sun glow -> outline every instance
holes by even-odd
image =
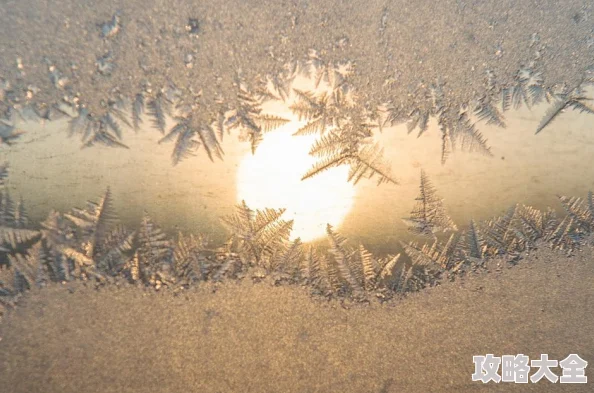
[[[302,241],[310,241],[325,235],[326,223],[335,226],[340,225],[352,207],[355,193],[353,185],[347,182],[349,168],[344,166],[330,169],[312,178],[301,180],[305,172],[315,164],[316,158],[309,155],[308,153],[317,136],[295,136],[291,135],[298,129],[294,121],[281,128],[267,133],[256,151],[255,155],[247,154],[238,167],[238,201],[244,200],[251,209],[276,208],[286,208],[283,219],[294,219],[292,238],[300,237]]]

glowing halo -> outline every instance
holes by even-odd
[[[309,151],[317,136],[292,136],[296,130],[295,123],[290,123],[283,127],[267,133],[254,154],[245,155],[238,168],[237,196],[239,201],[244,200],[251,209],[276,208],[286,208],[282,218],[286,220],[294,219],[292,239],[299,237],[303,242],[314,240],[325,235],[326,225],[339,226],[351,209],[354,202],[355,190],[353,185],[347,182],[349,168],[345,166],[329,169],[313,177],[302,181],[301,179],[305,172],[315,164],[316,158],[309,155]]]

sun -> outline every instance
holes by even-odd
[[[327,223],[338,227],[352,208],[355,194],[354,186],[347,181],[349,168],[345,166],[332,168],[306,180],[300,180],[305,172],[314,165],[317,159],[308,154],[316,136],[295,136],[291,135],[298,129],[294,121],[281,128],[267,133],[254,154],[249,154],[244,157],[239,165],[237,191],[238,201],[244,200],[251,209],[276,208],[286,208],[283,219],[294,219],[292,239],[299,237],[304,242],[311,241],[324,236]]]

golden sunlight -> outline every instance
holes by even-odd
[[[347,182],[349,168],[344,166],[328,170],[312,178],[300,180],[305,173],[317,160],[308,153],[317,136],[291,136],[297,129],[295,122],[290,122],[285,126],[266,134],[257,149],[255,155],[247,154],[238,167],[238,201],[244,200],[251,209],[276,208],[286,208],[283,219],[294,220],[292,239],[300,237],[302,241],[311,241],[324,236],[327,224],[339,226],[351,209],[354,201],[355,190],[353,185]]]

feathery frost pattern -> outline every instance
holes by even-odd
[[[214,158],[222,159],[224,154],[214,129],[210,124],[202,124],[196,119],[190,117],[181,120],[158,142],[161,143],[175,140],[175,145],[172,154],[172,159],[173,165],[177,165],[182,160],[196,154],[195,152],[202,146],[211,161],[214,161]]]
[[[303,175],[302,181],[332,168],[346,165],[350,167],[348,180],[356,184],[362,179],[376,178],[378,184],[386,183],[399,184],[391,172],[391,164],[383,157],[383,149],[373,141],[372,125],[364,114],[346,102],[336,99],[334,94],[321,93],[320,97],[311,92],[296,90],[297,102],[291,106],[291,110],[301,119],[308,120],[307,124],[299,129],[294,135],[320,134],[319,138],[311,147],[310,154],[318,158],[318,162]]]
[[[436,191],[424,171],[421,169],[420,195],[415,199],[417,202],[411,213],[410,217],[403,220],[409,227],[412,232],[424,235],[433,235],[437,232],[442,231],[456,231],[457,227],[452,220],[447,214],[443,205],[443,201],[436,196]]]
[[[5,181],[8,177],[9,171],[9,167],[7,162],[6,162],[0,165],[0,186],[4,186],[5,185]]]
[[[285,252],[288,246],[288,242],[293,223],[293,221],[286,221],[281,219],[284,209],[275,210],[269,209],[252,211],[244,202],[236,207],[236,214],[223,218],[223,223],[231,230],[232,234],[230,241],[234,249],[236,249],[243,263],[250,265],[261,266],[265,268],[273,267],[276,263],[275,259],[281,254]]]
[[[239,69],[236,84],[238,91],[236,99],[225,97],[222,91],[207,99],[196,85],[179,88],[169,78],[161,85],[153,87],[150,81],[143,81],[138,91],[126,97],[115,87],[101,103],[88,102],[74,93],[68,77],[50,60],[45,59],[51,83],[61,94],[60,103],[32,103],[23,108],[23,102],[5,80],[2,87],[2,106],[7,114],[16,113],[27,119],[48,120],[71,116],[67,134],[80,136],[82,148],[101,146],[116,148],[128,148],[124,136],[125,127],[137,130],[143,125],[143,117],[148,117],[148,123],[165,135],[169,118],[187,123],[190,118],[196,119],[191,127],[173,127],[174,134],[164,139],[173,141],[172,165],[194,155],[201,145],[211,160],[222,152],[221,144],[224,132],[239,128],[241,139],[249,142],[255,152],[265,133],[287,124],[288,120],[275,115],[262,113],[262,104],[267,100],[277,100],[290,104],[290,109],[306,124],[297,131],[297,135],[316,134],[323,136],[334,128],[343,129],[350,116],[363,119],[369,128],[382,128],[406,121],[409,133],[418,130],[418,137],[426,133],[433,118],[437,121],[442,143],[441,161],[444,165],[457,146],[462,150],[491,155],[487,141],[478,128],[479,121],[505,128],[504,113],[513,107],[517,109],[524,105],[530,108],[545,102],[552,104],[535,131],[539,133],[568,108],[593,115],[592,97],[586,96],[587,87],[594,85],[591,68],[587,70],[580,84],[573,89],[547,86],[539,66],[543,47],[539,47],[530,63],[518,70],[510,84],[501,85],[498,76],[491,70],[486,71],[484,93],[456,106],[449,101],[452,92],[440,78],[428,83],[421,82],[411,93],[418,105],[413,109],[397,105],[397,96],[375,108],[367,108],[358,99],[349,79],[355,67],[351,61],[337,62],[324,60],[319,51],[311,49],[304,59],[291,61],[283,65],[277,73],[256,77],[248,84]],[[380,159],[369,161],[371,149],[363,151],[361,146],[369,141],[364,138],[359,143],[359,154],[355,154],[352,141],[339,152],[334,151],[333,155],[321,157],[319,163],[307,173],[307,178],[335,165],[350,165],[353,169],[352,180],[370,176],[372,171],[382,182],[393,182],[384,164],[379,171]],[[13,145],[23,132],[3,120],[0,124],[0,144]],[[112,20],[101,25],[101,36],[108,42],[119,34],[121,25],[117,13]],[[99,73],[107,78],[113,65],[110,54],[98,60]],[[310,77],[312,91],[296,89],[293,84],[298,76]],[[39,89],[29,88],[26,92],[28,100]],[[382,147],[376,147],[372,153],[380,152]],[[386,80],[386,87],[395,82]]]
[[[231,235],[226,245],[211,249],[206,236],[180,234],[174,239],[160,229],[146,211],[137,230],[131,231],[117,224],[111,194],[108,189],[98,202],[88,202],[84,209],[76,208],[67,213],[51,212],[39,231],[14,227],[16,220],[0,229],[1,253],[6,254],[8,266],[0,264],[0,304],[11,306],[21,293],[32,287],[71,280],[87,280],[103,286],[119,279],[158,290],[165,287],[178,291],[206,280],[216,281],[249,277],[255,281],[270,280],[277,285],[284,283],[308,285],[314,295],[367,301],[374,297],[382,301],[430,286],[438,285],[442,280],[450,280],[472,269],[483,269],[488,258],[505,255],[510,263],[517,263],[521,252],[536,247],[538,242],[543,242],[552,248],[570,253],[581,246],[594,227],[594,201],[591,191],[585,199],[560,196],[559,201],[567,214],[560,218],[552,209],[541,211],[525,205],[514,206],[503,215],[484,222],[471,221],[467,228],[444,239],[434,237],[431,243],[420,245],[414,242],[401,244],[408,260],[402,259],[400,254],[379,258],[368,251],[364,245],[353,246],[332,227],[327,227],[328,248],[326,252],[311,246],[305,247],[298,238],[290,242],[292,222],[282,220],[283,209],[251,210],[244,202],[236,207],[236,213],[222,218]],[[428,181],[424,177],[419,203],[434,204],[436,200]],[[430,219],[424,228],[435,228]]]
[[[540,133],[545,128],[565,110],[569,108],[570,109],[578,110],[582,113],[594,114],[594,105],[592,105],[592,98],[584,96],[580,87],[578,87],[568,95],[559,97],[547,111],[536,129],[536,134]]]
[[[465,114],[460,116],[460,118],[452,125],[453,140],[451,140],[452,145],[452,149],[459,145],[460,150],[472,153],[477,153],[488,156],[492,156],[491,148],[488,146],[487,141],[476,127]]]
[[[142,116],[145,110],[145,98],[143,93],[138,93],[135,97],[132,107],[133,129],[138,130],[143,121],[142,120]]]
[[[163,135],[165,133],[166,121],[166,114],[170,112],[170,103],[166,100],[160,91],[148,104],[148,109],[147,114],[151,119],[153,127],[160,131]]]
[[[221,144],[224,134],[234,130],[239,130],[239,139],[250,142],[254,154],[265,133],[286,125],[289,120],[273,114],[263,113],[262,106],[265,101],[271,99],[292,100],[289,109],[307,123],[296,132],[296,136],[311,134],[321,135],[317,151],[313,154],[320,158],[318,163],[303,175],[304,180],[330,168],[343,165],[350,166],[349,181],[356,183],[365,178],[375,178],[378,184],[397,182],[390,170],[390,163],[383,158],[383,148],[373,141],[373,124],[362,107],[356,103],[356,95],[347,81],[353,67],[351,63],[334,63],[322,61],[316,51],[311,51],[307,63],[288,65],[281,74],[258,79],[253,87],[248,85],[239,72],[236,81],[238,92],[234,103],[218,102],[220,106],[206,115],[202,109],[201,95],[190,88],[185,91],[179,89],[169,80],[161,89],[153,90],[147,81],[141,91],[129,100],[117,95],[105,104],[105,112],[100,116],[90,113],[82,103],[78,102],[73,106],[77,113],[70,121],[69,135],[81,135],[83,149],[99,145],[110,147],[128,148],[123,139],[124,126],[138,130],[143,121],[143,115],[148,117],[153,127],[159,130],[163,135],[159,143],[173,142],[171,158],[174,166],[203,149],[212,162],[216,158],[222,159],[223,151]],[[298,74],[312,76],[315,81],[315,91],[308,91],[292,88],[293,81]],[[166,128],[169,117],[175,119],[176,123],[168,132]],[[131,122],[124,114],[125,108],[130,108]],[[433,98],[441,107],[443,98]],[[326,136],[332,131],[332,138]]]
[[[245,82],[239,80],[238,84],[239,90],[237,96],[236,108],[232,110],[223,123],[222,127],[229,129],[239,129],[241,133],[239,138],[250,142],[252,149],[252,153],[255,154],[257,147],[262,140],[264,132],[271,131],[287,123],[288,120],[272,115],[262,114],[262,109],[263,97],[256,94],[250,91]]]
[[[421,245],[414,243],[402,244],[404,253],[382,259],[376,257],[362,245],[354,247],[331,226],[327,226],[328,252],[304,246],[299,239],[291,241],[292,222],[282,219],[283,209],[252,210],[244,203],[238,205],[235,214],[222,219],[230,231],[229,243],[212,250],[202,235],[169,237],[146,212],[137,230],[132,231],[118,225],[109,188],[100,200],[66,213],[51,212],[38,230],[31,229],[23,201],[13,201],[8,193],[0,193],[0,253],[4,254],[0,268],[0,297],[2,301],[34,286],[41,286],[50,281],[88,280],[105,285],[114,280],[123,279],[141,286],[183,288],[201,281],[247,277],[309,285],[315,293],[327,296],[349,296],[361,300],[374,296],[384,299],[438,283],[440,279],[462,274],[469,269],[481,268],[489,257],[505,255],[516,261],[520,253],[544,242],[554,249],[570,253],[579,248],[594,227],[594,206],[592,192],[585,198],[559,196],[559,201],[566,214],[558,215],[551,209],[541,211],[529,206],[516,205],[503,215],[484,222],[471,221],[465,229],[444,239],[436,237],[439,231],[458,231],[426,175],[421,172],[420,196],[407,222],[414,233],[432,236],[432,243]],[[442,163],[457,149],[492,156],[486,140],[476,126],[481,122],[505,128],[503,114],[512,108],[531,107],[546,102],[551,105],[535,131],[540,133],[569,108],[594,115],[593,99],[587,96],[585,87],[593,83],[591,75],[573,89],[552,89],[545,86],[542,74],[532,65],[519,70],[511,85],[498,87],[494,73],[487,71],[486,94],[471,101],[464,108],[451,108],[447,101],[447,85],[438,80],[414,91],[423,105],[405,114],[392,102],[375,111],[362,107],[347,80],[353,64],[326,62],[314,51],[310,51],[307,62],[289,65],[278,75],[269,75],[251,86],[238,77],[236,101],[202,111],[201,94],[188,89],[180,90],[170,81],[154,91],[148,83],[135,97],[124,98],[115,90],[113,96],[101,102],[101,110],[92,113],[82,100],[71,101],[68,135],[80,138],[83,148],[98,146],[125,148],[124,135],[126,128],[140,129],[144,115],[163,135],[159,143],[172,142],[172,161],[175,165],[203,150],[212,161],[223,156],[221,144],[224,133],[237,128],[241,138],[250,141],[254,154],[264,134],[287,124],[289,120],[262,111],[266,99],[292,100],[290,110],[305,123],[294,135],[315,135],[319,137],[309,152],[319,160],[302,178],[306,179],[333,167],[345,165],[350,166],[349,181],[356,183],[365,178],[375,178],[380,183],[396,183],[379,145],[374,142],[374,129],[408,121],[408,131],[423,137],[434,117],[442,139]],[[0,122],[0,142],[10,146],[23,134],[11,124]],[[103,39],[111,39],[119,33],[120,25],[117,15],[101,27]],[[293,88],[293,81],[299,73],[313,78],[315,89],[308,91]],[[53,64],[50,68],[50,79],[56,88],[64,89],[69,81]],[[52,112],[68,115],[67,111],[41,106],[33,110],[42,119],[54,118]],[[7,180],[8,164],[0,165],[0,184]],[[177,123],[168,131],[167,120]]]

